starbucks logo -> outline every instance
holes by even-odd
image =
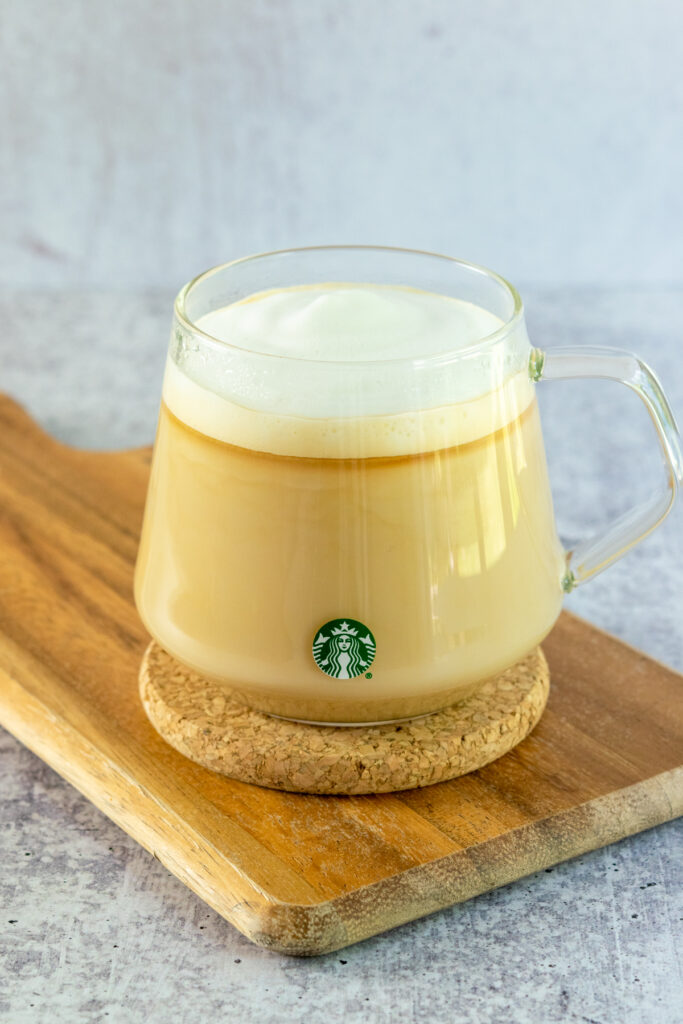
[[[313,657],[319,668],[330,677],[341,679],[349,679],[357,677],[367,672],[375,657],[376,648],[374,636],[364,624],[352,619],[336,619],[328,622],[319,629],[313,643]]]

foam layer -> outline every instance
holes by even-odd
[[[458,300],[402,287],[333,284],[283,289],[260,293],[201,317],[196,326],[223,344],[196,344],[175,336],[167,364],[162,397],[170,411],[187,425],[216,440],[262,452],[303,457],[358,458],[406,455],[448,448],[487,436],[519,416],[534,398],[526,368],[528,342],[524,329],[479,353],[458,357],[456,353],[497,331],[503,323],[486,309]]]
[[[477,342],[498,330],[503,324],[500,318],[480,306],[441,295],[404,287],[369,285],[328,284],[287,288],[258,293],[245,300],[208,313],[197,321],[197,326],[212,337],[252,351],[306,360],[341,361],[374,361],[426,356],[460,349]]]

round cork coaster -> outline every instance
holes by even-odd
[[[537,648],[517,664],[484,684],[474,695],[442,711],[400,723],[351,727],[309,725],[275,718],[230,699],[229,691],[179,664],[153,641],[144,655],[139,677],[142,703],[151,722],[163,738],[183,755],[210,769],[242,781],[266,787],[304,793],[345,795],[389,792],[426,786],[471,772],[502,756],[525,738],[541,718],[549,691],[549,670],[541,648]]]

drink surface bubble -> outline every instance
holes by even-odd
[[[206,338],[171,348],[164,383],[164,401],[172,413],[187,425],[219,441],[266,452],[305,457],[375,457],[416,454],[470,442],[496,431],[521,414],[534,396],[525,368],[529,346],[523,324],[503,340],[469,351],[505,327],[501,318],[471,302],[402,286],[331,283],[267,290],[205,314],[194,324]]]

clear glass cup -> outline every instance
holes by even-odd
[[[343,246],[284,251],[239,260],[204,273],[181,290],[176,305],[135,582],[137,607],[151,635],[180,662],[227,686],[237,699],[271,714],[306,721],[349,725],[402,719],[434,711],[462,698],[536,647],[559,616],[563,594],[603,569],[654,528],[670,510],[683,470],[678,432],[670,409],[654,373],[632,354],[610,349],[567,347],[541,352],[528,342],[521,299],[511,284],[489,270],[459,260],[408,250]],[[371,360],[282,355],[214,337],[197,324],[207,314],[274,289],[344,284],[420,290],[473,304],[498,318],[496,330],[459,347],[435,351],[426,336],[408,353]],[[535,391],[537,381],[596,376],[621,381],[641,395],[655,426],[665,470],[661,490],[602,533],[566,553],[557,538]]]

